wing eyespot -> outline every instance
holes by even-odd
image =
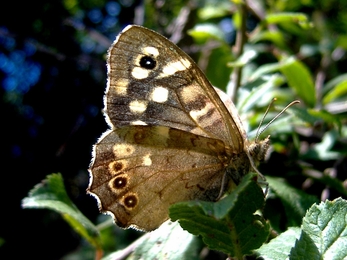
[[[138,203],[138,199],[136,195],[135,194],[131,194],[127,196],[124,199],[124,205],[128,208],[130,209],[136,207]]]
[[[122,188],[126,187],[127,183],[127,178],[123,177],[118,177],[114,180],[113,185],[113,187],[116,189],[124,189]]]
[[[156,66],[157,63],[156,60],[149,56],[144,56],[140,59],[139,63],[141,67],[149,70],[153,70]]]

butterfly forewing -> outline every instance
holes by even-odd
[[[237,152],[243,150],[243,141],[239,129],[210,83],[198,67],[190,57],[164,37],[148,29],[144,30],[143,27],[133,26],[122,31],[109,51],[108,62],[108,87],[106,97],[106,110],[112,125],[116,127],[123,125],[162,125],[221,140]],[[154,62],[154,68],[149,69],[143,68],[142,63],[146,57],[152,58]]]

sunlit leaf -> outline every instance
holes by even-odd
[[[28,196],[22,200],[22,207],[27,209],[30,208],[34,209],[39,208],[51,209],[59,213],[70,225],[74,230],[96,247],[100,247],[98,236],[98,231],[94,225],[85,217],[73,203],[68,196],[66,192],[61,174],[52,174],[48,175],[46,179],[42,181],[42,183],[38,184],[30,191]]]
[[[243,255],[250,254],[252,250],[261,246],[268,236],[269,226],[267,222],[259,215],[255,212],[263,207],[264,197],[262,190],[258,185],[254,179],[254,174],[248,174],[232,193],[220,201],[215,203],[211,202],[198,201],[194,201],[178,203],[170,207],[170,216],[172,220],[178,220],[181,226],[186,230],[193,234],[202,236],[203,241],[212,249],[221,251],[241,259]]]
[[[290,251],[290,259],[346,259],[347,255],[347,202],[340,198],[333,201],[328,201],[322,202],[318,205],[313,205],[309,210],[303,220],[301,236],[297,241],[294,248]]]

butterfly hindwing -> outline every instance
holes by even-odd
[[[134,226],[140,229],[144,227],[151,230],[168,218],[167,210],[170,205],[180,201],[185,201],[197,199],[213,201],[217,199],[221,188],[224,165],[220,158],[225,158],[224,144],[220,141],[188,133],[183,131],[162,126],[127,126],[111,131],[100,140],[95,149],[95,160],[91,169],[94,175],[102,177],[93,180],[90,190],[99,197],[103,199],[100,205],[102,212],[110,211],[114,214],[117,224],[122,227]]]

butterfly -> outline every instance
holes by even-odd
[[[107,87],[104,99],[104,114],[110,129],[103,134],[93,149],[93,157],[90,167],[90,181],[87,192],[96,196],[100,211],[112,214],[116,224],[123,228],[130,227],[145,231],[154,230],[169,218],[168,209],[172,204],[183,201],[196,200],[214,201],[220,198],[230,185],[237,185],[249,171],[258,172],[256,166],[265,156],[270,144],[269,137],[259,141],[249,141],[233,103],[225,93],[213,87],[204,74],[188,55],[163,36],[149,29],[135,25],[129,25],[119,34],[109,50],[107,59],[108,77]]]

